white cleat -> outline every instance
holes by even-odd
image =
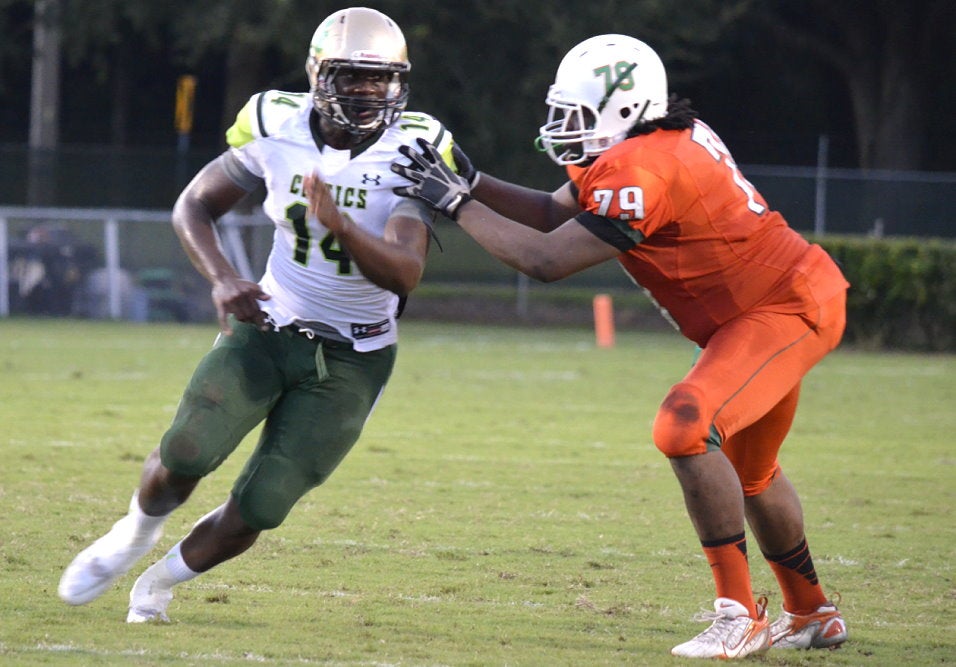
[[[708,620],[713,621],[709,628],[692,639],[673,648],[671,654],[679,657],[700,658],[737,659],[765,652],[770,648],[771,641],[766,613],[766,598],[760,598],[757,602],[758,619],[751,618],[746,608],[737,601],[726,598],[718,598],[715,602],[715,612],[699,615],[695,620]]]
[[[134,517],[127,515],[115,523],[111,530],[77,555],[64,572],[58,585],[58,594],[63,601],[71,605],[80,605],[88,603],[100,596],[112,585],[115,580],[127,572],[141,558],[152,549],[162,536],[163,530],[161,524],[144,538],[135,539]]]
[[[160,560],[145,571],[136,581],[130,593],[129,611],[127,617],[127,623],[169,622],[166,610],[173,597],[171,588],[174,582],[166,576],[165,560]]]
[[[770,625],[773,648],[810,649],[818,649],[823,648],[836,649],[846,641],[848,635],[845,622],[835,604],[829,601],[816,609],[813,613],[806,615],[791,614],[784,610],[779,618]]]
[[[170,620],[166,613],[157,609],[134,608],[129,610],[127,617],[127,623],[146,623],[150,622],[169,623]]]

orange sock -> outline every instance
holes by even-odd
[[[792,614],[803,615],[812,613],[827,600],[819,584],[807,542],[804,538],[793,550],[781,555],[764,555],[774,574],[782,591],[784,609]]]
[[[703,551],[711,567],[716,586],[717,596],[733,599],[746,607],[753,618],[758,617],[752,591],[747,554],[746,538],[744,533],[724,539],[702,542]]]

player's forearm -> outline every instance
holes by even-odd
[[[545,239],[544,233],[498,214],[478,201],[472,201],[463,205],[458,214],[457,224],[489,253],[504,263],[536,280],[548,282],[565,277],[557,271],[544,252],[542,252]]]
[[[336,238],[365,277],[378,286],[401,296],[409,294],[419,283],[424,270],[424,251],[420,254],[407,247],[369,234],[353,223],[347,225],[336,233]]]
[[[355,259],[363,275],[369,280],[378,286],[401,296],[406,296],[418,286],[423,273],[423,265],[399,250],[394,252],[381,252],[375,251],[365,254],[359,259]]]
[[[524,225],[540,231],[549,231],[560,225],[570,216],[555,207],[551,194],[540,190],[529,188],[501,180],[482,172],[479,182],[471,192],[473,197],[494,211]]]

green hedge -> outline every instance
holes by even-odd
[[[851,286],[848,296],[848,319],[845,341],[871,349],[897,349],[939,351],[956,351],[956,242],[949,240],[918,238],[891,238],[885,239],[826,236],[813,240],[825,248],[840,264]]]
[[[824,247],[841,265],[847,278],[852,285],[848,295],[848,319],[844,342],[868,349],[889,349],[956,352],[956,240],[893,237],[880,239],[858,236],[827,235],[809,239]],[[415,294],[413,302],[441,301],[442,307],[427,311],[442,313],[447,317],[463,311],[455,302],[467,302],[470,309],[487,317],[491,309],[473,307],[472,301],[483,299],[500,305],[503,316],[515,318],[515,273],[486,253],[457,227],[448,224],[437,231],[445,251],[431,253],[423,284]],[[541,309],[561,298],[565,318],[570,321],[588,321],[591,297],[597,290],[614,294],[617,317],[643,323],[663,321],[658,315],[647,316],[651,305],[625,276],[615,261],[607,263],[557,283],[545,285],[531,281],[528,297],[531,323],[542,323]],[[485,288],[491,283],[502,292],[494,298]],[[429,304],[419,302],[417,310]]]

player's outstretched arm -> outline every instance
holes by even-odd
[[[405,145],[399,151],[410,160],[409,164],[393,163],[391,169],[409,181],[409,185],[395,188],[396,194],[415,198],[453,219],[488,252],[506,264],[537,280],[548,282],[560,279],[616,256],[621,252],[597,237],[571,217],[551,231],[545,233],[501,215],[472,197],[467,180],[453,171],[440,157],[433,146],[419,139],[419,151]]]
[[[469,182],[471,196],[498,213],[527,226],[546,232],[554,229],[581,211],[571,192],[570,182],[565,184],[553,193],[526,187],[499,179],[479,170],[457,142],[452,149],[452,155],[458,174]]]

